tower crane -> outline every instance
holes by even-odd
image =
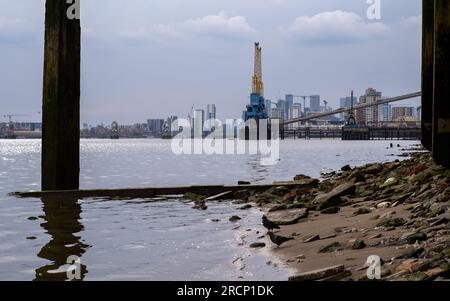
[[[5,118],[8,118],[9,120],[10,125],[12,122],[12,117],[28,116],[29,115],[21,114],[7,114],[2,116]]]
[[[27,116],[29,115],[23,114],[7,114],[3,115],[4,118],[8,118],[9,120],[9,129],[12,130],[13,130],[13,125],[12,118],[14,117]]]

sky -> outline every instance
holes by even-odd
[[[369,19],[367,12],[373,0],[112,0],[81,0],[82,51],[81,80],[81,123],[96,124],[117,121],[121,124],[142,123],[151,118],[165,118],[170,115],[186,117],[192,107],[205,109],[208,103],[216,103],[218,119],[240,118],[249,98],[253,68],[253,42],[260,41],[263,51],[263,81],[265,85],[265,97],[275,101],[286,94],[305,95],[318,94],[332,106],[338,108],[340,97],[349,96],[352,89],[360,96],[369,86],[383,92],[383,96],[394,96],[420,91],[421,19],[421,0],[380,0],[380,19]],[[40,121],[41,115],[45,0],[0,0],[0,121],[6,121],[5,114],[24,114],[29,116],[16,117],[17,121]],[[419,106],[420,99],[404,103]]]

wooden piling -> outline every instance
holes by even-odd
[[[433,68],[434,64],[434,0],[422,0],[422,79],[422,89],[421,121],[422,135],[421,142],[425,148],[431,151],[432,149],[432,117],[433,95],[433,78],[434,72]]]
[[[432,150],[434,160],[438,163],[446,167],[450,167],[450,1],[446,0],[435,0],[435,15],[434,38],[435,42],[434,49],[434,82],[433,105],[433,127]]]
[[[46,0],[45,25],[45,37],[44,60],[42,120],[43,124],[42,135],[42,157],[41,176],[42,190],[54,190],[79,189],[79,161],[80,109],[80,41],[81,35],[80,20],[74,19],[70,20],[67,15],[67,10],[70,6],[66,1],[56,0]]]

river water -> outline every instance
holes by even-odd
[[[249,249],[247,245],[258,240],[262,230],[260,223],[261,213],[258,209],[241,210],[230,202],[212,202],[205,211],[193,210],[190,205],[178,199],[146,199],[126,200],[20,199],[8,196],[7,192],[40,190],[40,140],[0,140],[0,280],[65,280],[73,275],[84,280],[285,280],[292,272],[270,257],[270,247],[258,250]],[[262,165],[259,155],[175,155],[171,150],[171,141],[155,139],[125,139],[121,140],[81,140],[81,167],[80,182],[81,188],[110,188],[171,186],[199,184],[236,184],[240,179],[257,183],[269,183],[275,180],[289,180],[298,173],[319,177],[321,172],[335,170],[347,164],[354,165],[395,160],[404,148],[416,143],[416,141],[394,141],[394,147],[390,148],[390,141],[287,140],[280,142],[280,161],[274,165]],[[67,273],[68,257],[79,258],[79,272]],[[227,220],[234,214],[243,218],[234,224]]]

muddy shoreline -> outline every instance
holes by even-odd
[[[294,238],[278,248],[271,243],[265,231],[259,236],[257,241],[249,242],[250,248],[268,248],[286,267],[298,271],[288,280],[366,280],[374,277],[383,280],[450,280],[450,171],[434,164],[428,152],[414,152],[408,154],[412,158],[401,161],[368,164],[360,167],[343,166],[340,171],[323,175],[324,179],[314,179],[304,175],[297,175],[290,183],[296,183],[295,187],[275,186],[263,192],[256,192],[244,187],[233,194],[234,203],[241,204],[243,209],[255,206],[261,209],[268,218],[280,226],[281,230],[276,230],[275,234]],[[367,262],[370,256],[377,256],[380,260],[379,274],[367,275],[368,268],[375,274],[375,266]],[[188,195],[190,199],[196,198],[195,209],[204,209],[205,203],[200,196]]]

